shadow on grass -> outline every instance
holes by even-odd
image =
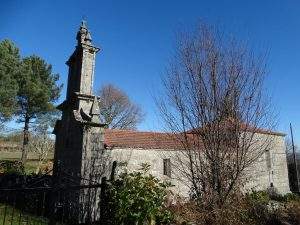
[[[49,221],[47,218],[37,216],[26,213],[24,213],[18,209],[14,208],[11,206],[4,204],[0,204],[0,224],[7,225],[12,225],[31,224],[36,224],[47,225]]]

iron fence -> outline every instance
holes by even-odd
[[[101,208],[105,207],[101,200],[101,193],[106,193],[103,190],[105,186],[104,184],[98,184],[94,185],[83,185],[63,187],[56,188],[52,187],[17,188],[1,189],[0,192],[0,224],[6,225],[23,224],[75,224],[86,223],[84,224],[100,223],[100,218]]]
[[[106,192],[107,186],[107,181],[104,176],[100,183],[90,182],[83,180],[79,186],[73,183],[64,181],[60,176],[60,182],[57,182],[56,178],[48,175],[30,179],[28,183],[28,178],[14,177],[5,181],[7,185],[0,184],[0,225],[42,225],[47,224],[51,225],[58,224],[107,224],[105,221],[108,216],[108,209]],[[117,163],[114,164],[110,179],[114,179],[114,171]],[[64,176],[70,181],[71,177]],[[78,181],[77,176],[73,179]],[[25,182],[18,183],[20,180]]]

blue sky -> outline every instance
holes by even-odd
[[[34,1],[0,0],[0,40],[8,38],[14,41],[20,49],[23,56],[37,54],[53,65],[53,70],[61,75],[60,82],[66,84],[67,70],[65,63],[75,46],[75,36],[81,20],[85,16],[95,44],[101,47],[101,52],[97,55],[95,89],[106,83],[112,83],[124,90],[136,103],[140,104],[146,113],[145,121],[139,126],[139,130],[161,130],[156,114],[156,109],[152,95],[156,88],[160,86],[160,79],[171,56],[174,44],[176,30],[186,26],[191,26],[201,19],[218,26],[242,40],[246,40],[254,49],[268,50],[269,54],[268,62],[269,76],[267,81],[268,91],[272,96],[276,111],[278,112],[279,122],[278,130],[288,133],[289,123],[292,122],[297,143],[300,143],[300,122],[299,118],[300,106],[299,102],[300,96],[299,86],[300,78],[300,2],[295,0],[260,0],[244,1],[240,0],[180,1],[170,0],[144,1],[140,0],[114,1],[63,1],[55,0]],[[65,88],[60,100],[65,99]]]

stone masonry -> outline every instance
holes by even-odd
[[[66,100],[56,108],[62,111],[62,119],[57,121],[53,134],[54,133],[56,136],[54,162],[54,176],[61,178],[65,176],[72,177],[71,185],[84,185],[95,183],[100,183],[101,175],[100,177],[101,164],[100,160],[103,148],[103,136],[104,124],[100,123],[99,110],[99,105],[97,96],[93,95],[93,82],[95,63],[95,57],[99,49],[92,44],[91,34],[88,29],[85,21],[83,21],[77,34],[77,45],[73,53],[66,63],[69,67],[68,78],[68,82]],[[82,193],[71,200],[79,207],[83,207],[86,202],[85,198],[88,193]],[[96,208],[96,199],[95,205],[88,208]]]
[[[133,171],[139,169],[142,163],[147,163],[151,165],[150,173],[163,180],[171,181],[175,186],[173,192],[185,197],[189,196],[190,185],[181,172],[182,168],[178,163],[178,157],[183,161],[188,161],[186,154],[182,154],[184,150],[180,149],[180,144],[176,144],[167,133],[131,131],[125,130],[110,130],[106,129],[104,135],[104,140],[105,146],[110,153],[113,160],[122,161],[126,162],[128,171]],[[273,132],[262,132],[255,135],[258,142],[270,142],[268,151],[263,152],[256,162],[246,171],[246,180],[243,185],[246,192],[253,190],[266,190],[272,186],[281,194],[285,194],[290,192],[289,185],[286,155],[284,141],[284,134]],[[171,163],[171,176],[165,175],[163,161],[169,159]]]

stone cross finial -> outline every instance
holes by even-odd
[[[81,23],[81,28],[83,28],[87,29],[87,24],[86,20],[83,19]]]
[[[79,45],[83,43],[91,44],[92,39],[91,36],[91,35],[87,27],[87,23],[86,20],[82,20],[79,30],[77,34],[77,38],[78,42]]]

